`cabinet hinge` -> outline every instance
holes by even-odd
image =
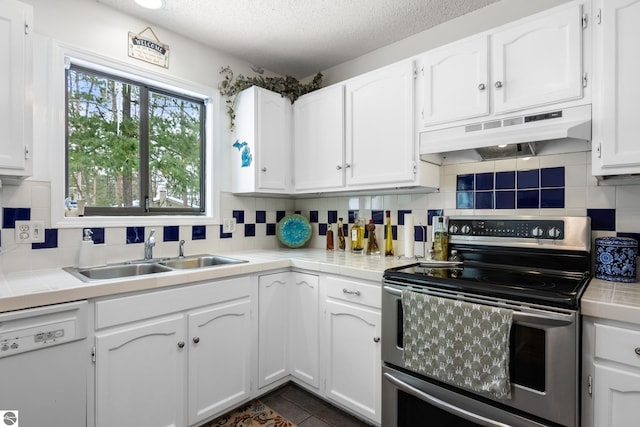
[[[94,364],[96,361],[96,349],[97,348],[93,347],[91,349],[91,359]]]
[[[582,85],[583,83],[583,88],[586,88],[588,85],[588,79],[587,72],[584,72],[582,81],[583,79]]]
[[[29,147],[24,147],[24,159],[27,160],[30,158],[30,154]]]
[[[30,33],[30,27],[28,22],[25,22],[24,25],[24,34],[27,35]]]
[[[413,173],[414,175],[417,174],[417,164],[415,160],[413,162]]]
[[[603,143],[599,142],[597,147],[596,149],[597,157],[600,158],[601,158],[602,154],[601,148],[601,144]]]
[[[413,78],[416,79],[417,79],[417,69],[418,68],[414,67],[413,72]]]
[[[596,22],[597,24],[601,24],[602,22],[602,12],[599,8],[596,14]]]
[[[585,29],[588,27],[588,17],[586,13],[585,12],[582,16],[581,21],[582,28]]]
[[[590,375],[588,375],[588,381],[587,383],[588,393],[591,397],[592,395],[592,376]]]

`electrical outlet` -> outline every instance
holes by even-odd
[[[224,218],[223,221],[223,227],[222,232],[225,233],[231,233],[235,232],[236,226],[236,219],[237,218],[234,217],[230,218]]]
[[[45,238],[45,230],[43,221],[15,221],[15,237],[16,243],[40,243],[44,242]]]

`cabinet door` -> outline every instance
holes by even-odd
[[[2,58],[0,64],[0,128],[0,173],[19,176],[28,174],[28,150],[31,145],[32,105],[30,94],[32,82],[32,59],[31,34],[33,30],[32,19],[32,7],[16,1],[0,0],[0,54]]]
[[[492,63],[494,110],[496,114],[519,110],[524,108],[581,98],[582,91],[582,7],[577,5],[531,21],[521,23],[492,35]]]
[[[96,427],[126,426],[137,427],[176,427],[185,425],[186,362],[185,327],[184,315],[177,315],[163,318],[154,322],[137,324],[109,333],[96,335]]]
[[[319,315],[318,311],[319,295],[319,280],[318,276],[296,272],[292,274],[290,294],[290,318],[289,323],[291,330],[289,346],[290,350],[290,371],[293,376],[314,387],[319,388]]]
[[[414,61],[405,61],[366,74],[348,81],[346,85],[346,182],[348,186],[377,185],[412,182],[415,178],[414,133]]]
[[[418,88],[419,104],[418,118],[423,128],[437,124],[489,115],[489,105],[488,44],[488,36],[481,36],[437,50],[427,53],[420,58]]]
[[[326,396],[379,424],[381,420],[380,415],[381,385],[380,312],[349,304],[326,301],[326,331],[327,335],[326,350]]]
[[[638,402],[640,402],[640,374],[625,370],[596,364],[595,368],[594,389],[594,426],[603,427],[634,427],[638,425]]]
[[[249,299],[224,303],[188,314],[189,334],[189,426],[228,409],[250,397],[251,349],[250,340],[251,336],[250,305]]]
[[[258,190],[275,190],[284,192],[290,188],[290,172],[291,106],[289,100],[276,93],[256,87],[257,118],[256,122],[258,139],[257,146],[257,184]]]
[[[344,86],[338,85],[305,95],[299,98],[294,105],[294,179],[296,191],[339,189],[344,186]]]
[[[598,51],[598,67],[601,71],[601,84],[599,108],[596,107],[600,120],[594,120],[594,132],[597,136],[593,141],[600,146],[594,148],[594,174],[629,173],[640,173],[640,146],[637,135],[637,113],[640,108],[640,60],[636,41],[640,39],[640,0],[607,0],[602,2],[602,22],[597,29],[601,45]],[[599,167],[603,168],[600,172]]]
[[[259,277],[259,309],[258,376],[258,387],[261,388],[287,376],[288,374],[287,358],[288,350],[289,292],[289,273],[277,273]]]

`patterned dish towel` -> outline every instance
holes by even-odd
[[[511,399],[511,388],[509,376],[509,340],[513,311],[508,309],[486,306],[455,300],[437,297],[405,290],[402,294],[402,304],[404,316],[404,362],[406,368],[434,378],[446,383],[475,391],[486,392],[500,399]]]

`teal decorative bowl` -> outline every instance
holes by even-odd
[[[298,248],[303,246],[308,242],[311,237],[312,231],[311,225],[307,218],[299,214],[292,214],[284,217],[278,224],[276,233],[279,240],[282,244],[291,248]]]

